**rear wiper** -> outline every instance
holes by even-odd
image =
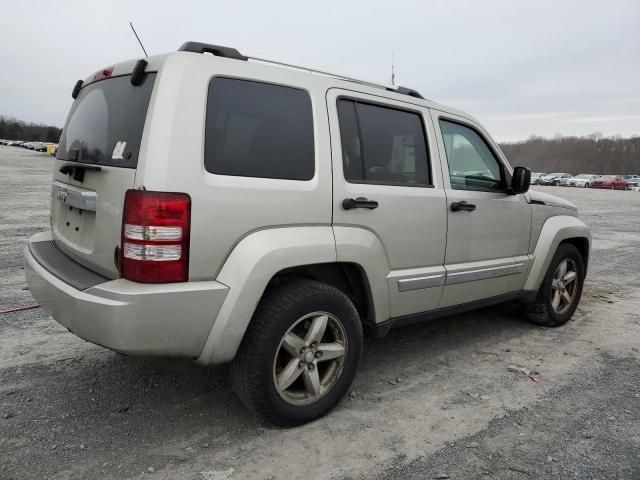
[[[66,163],[61,167],[59,168],[59,172],[65,175],[73,175],[73,179],[82,183],[84,179],[85,171],[100,171],[103,169],[99,166],[75,163]]]

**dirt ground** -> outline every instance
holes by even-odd
[[[117,479],[142,478],[202,480],[241,479],[421,479],[640,478],[640,193],[539,187],[577,203],[594,236],[592,257],[582,302],[572,321],[561,329],[538,328],[523,321],[514,305],[504,305],[392,331],[387,338],[366,340],[363,361],[351,394],[327,417],[302,427],[285,430],[262,424],[240,405],[231,391],[227,367],[203,368],[189,361],[124,357],[74,337],[39,309],[0,315],[0,479]],[[0,310],[35,303],[25,286],[22,267],[22,249],[29,236],[47,228],[51,157],[12,147],[0,147]],[[508,367],[513,365],[527,369],[537,381]]]

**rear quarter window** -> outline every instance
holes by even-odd
[[[315,160],[312,106],[308,92],[295,88],[252,81],[216,77],[209,83],[205,133],[205,168],[211,173],[223,175],[294,180],[310,180],[314,175]]]

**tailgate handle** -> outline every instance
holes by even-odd
[[[83,190],[79,190],[69,185],[65,185],[57,181],[53,183],[53,193],[55,197],[65,205],[76,208],[80,210],[91,211],[96,211],[97,195],[95,192]]]

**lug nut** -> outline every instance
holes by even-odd
[[[322,356],[322,352],[316,352],[315,354],[315,358],[320,358]]]

